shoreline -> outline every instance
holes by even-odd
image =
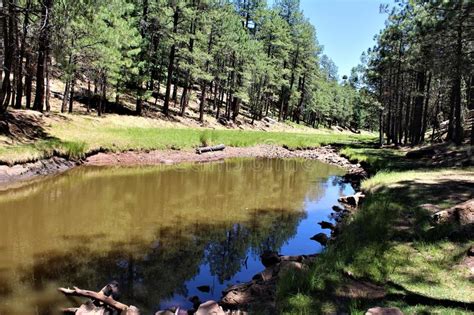
[[[330,145],[302,150],[292,150],[276,145],[257,145],[249,147],[228,147],[223,151],[198,154],[193,150],[164,150],[112,152],[103,152],[95,153],[82,160],[76,161],[57,156],[32,162],[22,163],[11,166],[5,165],[0,165],[0,192],[20,187],[25,184],[51,176],[58,175],[78,166],[138,166],[171,165],[183,163],[209,163],[234,158],[263,158],[278,159],[299,158],[318,161],[343,168],[347,171],[346,178],[352,182],[356,182],[368,175],[361,165],[352,163],[346,158],[340,155],[336,149]]]

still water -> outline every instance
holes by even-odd
[[[77,286],[87,289],[97,290],[112,280],[120,281],[122,294],[120,301],[139,307],[146,314],[170,306],[191,307],[188,297],[198,295],[202,300],[219,299],[224,288],[231,284],[248,281],[263,268],[258,257],[264,250],[274,250],[286,255],[318,253],[323,249],[309,237],[322,231],[317,223],[322,220],[331,221],[331,209],[340,195],[352,193],[352,188],[341,181],[342,169],[313,161],[291,160],[245,159],[211,164],[129,168],[109,167],[83,167],[21,188],[0,193],[0,314],[55,314],[60,307],[73,307],[75,301],[62,297],[55,289],[60,286]],[[201,292],[196,288],[205,285],[210,286],[210,293]]]

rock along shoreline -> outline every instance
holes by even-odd
[[[206,163],[220,161],[233,158],[273,158],[277,159],[296,158],[311,160],[317,160],[332,165],[339,166],[347,171],[346,179],[356,185],[360,180],[368,175],[360,164],[354,164],[344,157],[340,156],[335,148],[329,145],[320,147],[294,150],[279,146],[266,144],[249,147],[228,147],[223,151],[198,154],[193,150],[176,150],[168,149],[164,150],[130,151],[114,153],[110,152],[103,152],[95,153],[82,160],[71,160],[61,157],[56,157],[18,164],[12,166],[6,165],[0,165],[0,191],[18,187],[26,183],[49,176],[59,174],[81,165],[92,166],[138,166],[171,165],[182,163]]]

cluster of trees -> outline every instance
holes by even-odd
[[[201,122],[207,110],[216,116],[235,120],[244,107],[254,121],[268,115],[284,120],[303,121],[314,126],[336,124],[345,126],[374,128],[374,124],[363,117],[371,117],[359,92],[350,80],[339,81],[334,63],[322,53],[322,48],[317,42],[315,29],[303,15],[298,0],[279,0],[271,7],[263,0],[13,0],[3,0],[2,31],[5,42],[3,75],[0,98],[0,107],[4,111],[7,106],[33,108],[41,111],[49,109],[49,82],[52,69],[58,69],[65,86],[62,111],[72,111],[73,99],[80,82],[88,88],[83,92],[100,115],[107,107],[107,99],[114,96],[117,104],[124,93],[132,93],[136,98],[136,113],[140,115],[150,96],[161,96],[163,100],[159,105],[164,114],[169,115],[173,104],[178,115],[185,115],[191,98],[197,97]],[[164,96],[160,95],[160,85],[165,87]]]
[[[461,145],[465,137],[464,122],[474,109],[474,2],[467,0],[446,1],[436,0],[405,0],[399,2],[390,15],[385,28],[378,36],[378,43],[375,48],[368,51],[365,77],[368,89],[378,100],[380,105],[380,143],[384,143],[417,145],[424,141],[427,133],[432,140],[445,139]],[[471,131],[471,140],[474,144],[474,133]]]

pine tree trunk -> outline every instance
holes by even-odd
[[[67,80],[65,84],[65,88],[64,90],[62,104],[61,109],[61,113],[67,112],[66,111],[68,100],[69,94],[70,80]]]
[[[3,79],[2,86],[0,92],[0,112],[4,112],[7,108],[9,104],[10,98],[11,83],[10,78],[11,73],[13,64],[13,37],[12,33],[13,29],[14,10],[11,1],[6,1],[8,4],[8,19],[5,18],[3,22],[3,38],[6,39],[4,45],[4,50]]]
[[[25,77],[25,105],[26,109],[30,109],[31,107],[32,93],[32,80],[33,82],[32,74],[32,70],[31,59],[32,59],[31,55],[28,51],[26,54],[25,69],[26,74]]]
[[[470,80],[468,96],[468,106],[471,123],[471,130],[470,141],[471,145],[474,145],[474,75],[471,75]]]
[[[169,60],[167,74],[167,80],[165,96],[164,104],[163,108],[163,112],[167,117],[169,114],[169,104],[170,100],[171,88],[173,78],[174,66],[174,62],[176,50],[176,45],[173,43],[170,50],[169,56]],[[173,24],[173,33],[175,34],[177,33],[177,29],[179,18],[179,9],[177,6],[174,11]]]
[[[427,85],[426,88],[426,94],[424,107],[423,112],[423,125],[421,133],[421,140],[420,138],[421,143],[423,143],[425,139],[425,135],[427,127],[429,106],[431,87],[432,74],[433,73],[429,72]]]
[[[17,93],[16,104],[16,108],[21,108],[23,92],[23,60],[25,56],[27,34],[29,22],[30,21],[29,16],[31,4],[31,0],[28,0],[26,4],[23,23],[21,42],[21,46],[19,54],[19,58],[17,67],[18,67]]]
[[[207,84],[203,83],[202,85],[202,89],[200,102],[199,111],[199,120],[201,123],[204,122],[204,112],[206,96],[206,90]]]
[[[422,124],[423,114],[424,96],[426,80],[426,76],[424,70],[417,73],[416,81],[417,79],[417,86],[416,88],[417,94],[415,98],[413,119],[414,119],[412,126],[412,144],[415,145],[419,144],[421,141]]]
[[[50,63],[49,49],[46,50],[45,67],[45,99],[46,111],[49,112],[51,108],[50,107],[50,73],[49,69]]]
[[[69,103],[69,107],[68,112],[71,113],[73,112],[74,92],[75,94],[75,83],[76,79],[75,77],[75,73],[73,73],[72,76],[70,88]]]
[[[88,80],[87,93],[87,113],[91,112],[90,111],[90,107],[92,95],[91,90],[91,84],[90,80]]]
[[[43,0],[41,7],[42,7],[40,24],[41,28],[39,32],[38,45],[38,54],[36,74],[36,90],[34,103],[33,107],[34,109],[42,112],[44,110],[45,88],[44,77],[45,79],[45,66],[46,54],[49,44],[49,21],[52,5],[52,0]]]

